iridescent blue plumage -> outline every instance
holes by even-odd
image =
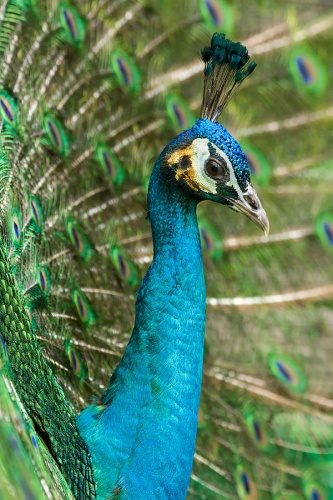
[[[200,173],[195,171],[204,167],[202,161],[205,155],[210,155],[212,150],[221,151],[232,160],[232,170],[235,174],[237,189],[248,190],[249,173],[244,154],[238,144],[221,125],[202,118],[193,127],[179,135],[163,150],[154,167],[150,182],[148,196],[148,213],[152,228],[154,248],[154,258],[137,294],[135,327],[124,356],[111,379],[109,388],[104,392],[99,403],[84,410],[78,418],[78,428],[89,449],[94,464],[98,498],[146,499],[167,498],[185,498],[188,487],[193,461],[201,386],[206,306],[204,276],[196,211],[197,204],[205,198],[231,205],[224,197],[232,188],[218,182],[216,191],[207,192],[207,185],[200,185]],[[179,176],[188,171],[189,178]],[[229,184],[233,173],[229,172]]]
[[[161,159],[156,164],[149,188],[149,210],[154,239],[155,257],[137,295],[136,321],[132,337],[123,359],[113,375],[109,388],[103,395],[99,406],[90,407],[81,414],[78,420],[79,431],[87,443],[95,464],[99,495],[104,498],[119,490],[119,498],[184,498],[187,490],[193,459],[201,381],[205,316],[205,292],[200,243],[195,211],[196,201],[175,190],[166,182],[160,169]]]

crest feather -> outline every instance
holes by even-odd
[[[211,45],[204,48],[201,53],[202,59],[205,63],[204,76],[205,74],[203,98],[200,117],[215,121],[240,85],[254,70],[256,66],[256,62],[250,62],[250,57],[246,48],[239,42],[233,42],[225,37],[225,34],[215,33],[211,40]]]

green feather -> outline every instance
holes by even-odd
[[[29,202],[30,214],[33,221],[36,229],[38,233],[41,233],[43,229],[43,212],[39,199],[35,196],[30,196],[29,198]]]
[[[300,364],[291,357],[284,354],[273,353],[268,356],[268,364],[270,369],[275,377],[286,387],[297,392],[303,392],[306,390],[308,383],[306,375],[304,369],[301,364]]]
[[[315,227],[316,233],[324,249],[331,253],[333,252],[333,213],[321,213],[316,219],[315,223]]]
[[[33,329],[37,328],[36,327],[36,323],[35,319],[33,315],[34,309],[31,305],[25,305],[25,311],[32,328]]]
[[[268,161],[265,157],[261,152],[261,151],[246,141],[241,141],[240,144],[244,152],[250,169],[252,181],[256,184],[265,186],[269,183],[270,173],[270,165]]]
[[[37,266],[36,276],[36,280],[39,285],[42,292],[47,296],[49,292],[51,287],[51,278],[49,269],[45,266],[39,266],[38,268]]]
[[[102,144],[97,147],[96,154],[98,161],[102,168],[108,179],[110,179],[115,186],[119,186],[124,182],[125,176],[124,168],[119,160],[116,155],[112,152],[110,148]]]
[[[8,225],[9,231],[11,238],[11,240],[15,247],[17,248],[21,245],[22,241],[22,217],[20,212],[18,208],[14,206],[11,210],[10,217],[9,215],[8,221]]]
[[[140,274],[137,267],[125,253],[124,251],[117,247],[110,247],[110,256],[113,263],[120,277],[129,285],[136,286],[139,282],[140,278]]]
[[[252,440],[257,447],[261,450],[265,452],[271,452],[275,451],[275,447],[270,437],[268,429],[264,422],[260,420],[257,416],[249,412],[245,417],[245,423],[249,434]]]
[[[194,123],[195,119],[193,114],[188,105],[183,99],[176,95],[171,94],[166,97],[166,111],[169,118],[175,130],[179,131],[190,128]]]
[[[48,138],[48,142],[49,146],[62,156],[66,157],[69,152],[69,141],[68,136],[61,122],[54,116],[48,113],[44,117],[44,128]]]
[[[141,87],[141,75],[139,70],[133,59],[127,54],[122,50],[115,50],[111,55],[111,67],[115,75],[117,81],[120,86],[128,89],[133,92],[138,92]]]
[[[65,352],[68,358],[73,371],[80,381],[82,381],[86,376],[86,370],[80,354],[78,350],[72,345],[71,346],[70,340],[66,340],[65,345],[64,343]]]
[[[74,303],[76,310],[78,316],[81,322],[87,326],[91,326],[95,324],[97,320],[97,317],[92,307],[85,294],[81,290],[77,289],[72,292],[72,299]]]
[[[85,37],[85,23],[84,19],[80,16],[78,12],[73,6],[66,2],[61,2],[59,12],[60,22],[63,28],[65,35],[65,40],[74,45],[80,45],[83,41]]]
[[[217,30],[222,30],[226,32],[230,35],[233,29],[234,21],[234,10],[232,5],[228,2],[224,0],[200,0],[200,11],[203,19],[208,29],[212,31]]]
[[[13,128],[16,128],[18,120],[17,111],[18,113],[17,106],[15,99],[5,90],[0,90],[0,114],[2,119],[9,125]]]
[[[289,58],[289,69],[296,85],[300,92],[305,92],[314,95],[320,95],[324,93],[327,87],[329,79],[329,75],[326,67],[317,55],[310,48],[303,46],[297,46],[291,52]]]
[[[257,500],[257,490],[254,482],[246,467],[242,465],[238,465],[235,471],[235,476],[236,484],[238,495],[241,500]]]
[[[70,216],[66,219],[66,230],[71,242],[71,243],[77,254],[84,262],[88,263],[91,259],[94,254],[94,249],[88,238],[81,227],[77,220]]]
[[[306,500],[328,500],[330,497],[323,487],[316,483],[312,482],[314,481],[310,481],[304,484],[304,492]],[[333,488],[332,486],[331,493],[332,494],[333,492]]]

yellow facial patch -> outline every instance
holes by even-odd
[[[183,179],[189,187],[195,191],[200,190],[212,194],[216,194],[216,183],[205,174],[204,169],[205,161],[209,158],[210,154],[208,146],[208,139],[199,138],[194,140],[190,146],[176,151],[168,157],[167,162],[170,167],[176,165],[176,180]]]
[[[176,170],[176,174],[175,176],[178,181],[181,178],[187,183],[189,187],[196,191],[201,188],[197,185],[194,167],[194,161],[192,148],[193,147],[189,146],[185,148],[175,152],[169,157],[168,162],[169,166],[177,165]],[[182,167],[182,161],[185,156],[189,165],[186,169]]]

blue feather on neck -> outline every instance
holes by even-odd
[[[133,333],[123,358],[112,376],[109,387],[102,397],[102,405],[87,407],[78,418],[78,430],[87,443],[94,464],[98,498],[144,499],[170,498],[185,499],[190,477],[195,445],[202,374],[204,330],[205,326],[205,287],[196,209],[197,202],[174,184],[167,169],[163,167],[164,150],[155,164],[150,183],[148,199],[149,217],[152,227],[154,247],[154,258],[137,294],[136,317]],[[173,146],[184,139],[183,133]]]

